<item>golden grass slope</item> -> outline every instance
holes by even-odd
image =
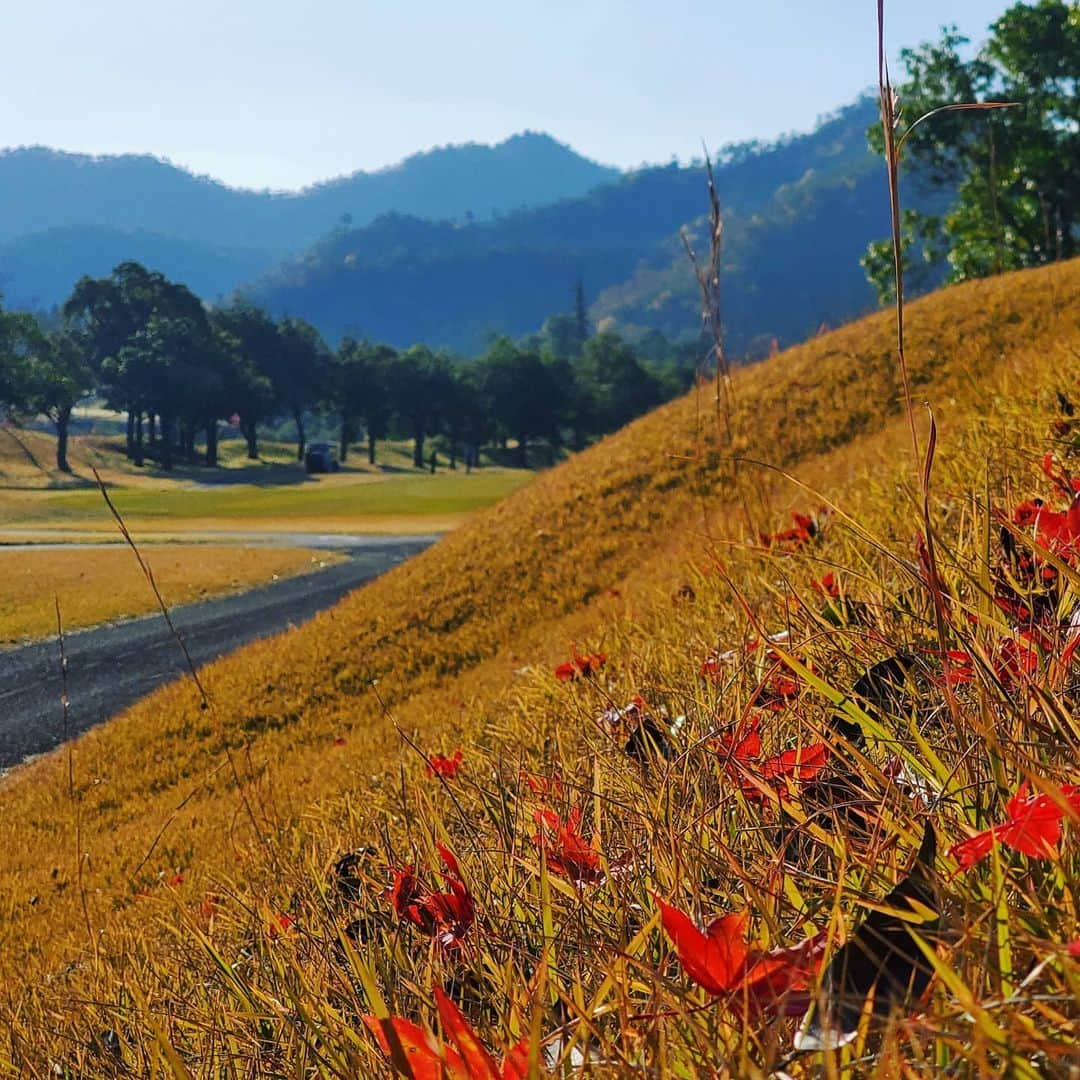
[[[96,548],[44,547],[33,550],[0,548],[0,647],[56,634],[55,598],[59,600],[66,630],[73,630],[157,610],[157,603],[128,547]],[[255,548],[177,545],[157,545],[146,552],[164,600],[173,607],[244,589],[340,561],[340,554],[292,548]]]
[[[360,591],[297,632],[251,646],[203,674],[214,704],[207,712],[186,683],[168,688],[74,745],[74,789],[69,793],[65,752],[13,773],[0,788],[0,951],[17,1049],[64,1027],[63,1012],[81,1014],[75,1025],[93,1026],[97,1005],[73,1009],[64,995],[161,995],[160,907],[135,899],[179,871],[182,903],[241,876],[243,896],[281,897],[330,847],[403,827],[408,812],[396,795],[400,769],[417,771],[387,713],[431,752],[465,738],[480,739],[496,753],[538,755],[540,741],[559,738],[560,699],[542,688],[544,668],[566,657],[573,644],[606,649],[625,667],[625,692],[646,675],[655,687],[745,624],[722,589],[690,618],[659,602],[684,577],[699,582],[707,553],[740,553],[729,545],[782,525],[786,506],[818,502],[747,459],[795,471],[854,515],[874,520],[890,541],[908,548],[915,521],[903,477],[910,475],[892,347],[892,320],[881,314],[809,342],[734,377],[737,477],[718,427],[712,387],[703,387],[581,454],[476,518],[423,555]],[[956,487],[984,469],[971,450],[997,453],[1009,466],[1042,450],[1043,432],[1026,428],[1080,344],[1080,262],[959,286],[918,302],[909,309],[908,353],[914,393],[933,399],[944,448],[965,448],[941,459],[942,513],[963,513]],[[222,757],[232,747],[243,793]],[[686,690],[688,704],[711,709],[698,691]],[[864,555],[866,582],[874,580],[873,553]],[[52,983],[41,997],[28,988],[46,977]],[[769,579],[747,590],[768,598]]]

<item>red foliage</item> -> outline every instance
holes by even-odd
[[[589,678],[599,673],[605,665],[607,658],[606,654],[594,653],[586,655],[575,654],[572,660],[558,665],[554,670],[555,677],[560,681],[566,682],[575,681],[580,677]]]
[[[411,864],[401,868],[390,868],[394,879],[387,892],[387,896],[398,917],[437,939],[440,945],[447,948],[460,947],[475,919],[475,907],[470,893],[462,878],[460,868],[455,856],[445,845],[439,843],[435,845],[447,872],[441,874],[448,887],[448,892],[435,892],[418,879]]]
[[[555,811],[548,809],[537,810],[533,815],[539,830],[532,838],[534,843],[545,852],[548,868],[580,884],[595,884],[605,877],[600,864],[600,855],[595,843],[587,842],[581,832],[581,810],[579,806],[571,807],[565,823]]]
[[[824,597],[834,599],[839,599],[841,595],[840,588],[835,576],[834,572],[830,571],[822,579],[812,581],[811,585],[814,590]]]
[[[287,914],[276,914],[269,918],[267,924],[267,935],[272,941],[281,938],[292,937],[296,931],[296,926],[294,918]]]
[[[799,694],[800,684],[797,674],[792,670],[778,653],[770,648],[765,655],[765,661],[771,665],[766,674],[759,684],[750,700],[751,706],[772,711],[781,711]]]
[[[981,832],[953,846],[949,852],[965,869],[975,865],[988,855],[995,843],[1001,843],[1034,858],[1056,858],[1062,823],[1067,808],[1073,817],[1080,817],[1080,785],[1065,785],[1052,796],[1048,791],[1031,795],[1029,782],[1025,781],[1006,805],[1006,821]]]
[[[791,515],[795,525],[791,528],[773,533],[760,533],[761,544],[768,549],[774,547],[787,552],[794,552],[808,543],[819,533],[821,525],[820,517],[827,511],[823,506],[816,515],[807,515],[793,510]]]
[[[739,728],[734,734],[722,736],[712,742],[713,749],[723,758],[725,773],[736,782],[747,799],[766,799],[770,790],[780,798],[784,796],[787,781],[802,783],[812,780],[824,769],[830,755],[826,743],[816,743],[785,751],[761,761],[760,721],[755,717],[749,724]]]
[[[751,1011],[795,1015],[805,1011],[810,999],[805,993],[818,970],[825,946],[826,935],[819,934],[796,947],[765,952],[749,948],[744,939],[749,919],[748,910],[724,916],[711,922],[702,933],[689,917],[657,896],[663,927],[675,946],[679,961],[689,977],[714,996],[728,996],[733,1007],[744,1001]]]
[[[542,797],[552,796],[559,799],[563,798],[564,788],[560,776],[556,773],[549,776],[538,776],[522,770],[519,774],[521,781],[528,786],[533,793]]]
[[[364,1015],[363,1021],[387,1056],[391,1056],[391,1045],[387,1033],[387,1026],[393,1030],[405,1054],[407,1063],[415,1080],[526,1080],[529,1072],[528,1036],[512,1047],[499,1067],[460,1011],[440,987],[434,987],[434,997],[445,1035],[457,1048],[447,1045],[439,1046],[432,1037],[418,1025],[404,1018],[392,1017],[383,1020],[371,1015]]]
[[[450,758],[440,754],[431,756],[425,770],[427,775],[431,777],[439,776],[445,779],[452,779],[456,777],[463,764],[463,751],[458,747]]]

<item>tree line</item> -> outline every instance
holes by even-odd
[[[216,466],[221,422],[238,424],[251,459],[258,459],[260,429],[286,418],[295,426],[298,460],[305,458],[308,418],[317,413],[335,420],[342,461],[362,438],[371,464],[375,464],[378,441],[395,435],[412,439],[415,466],[424,467],[427,440],[441,436],[454,468],[461,456],[470,468],[482,446],[516,441],[518,464],[526,465],[528,445],[541,440],[553,447],[577,449],[681,392],[693,381],[694,348],[670,346],[655,334],[637,347],[613,333],[591,333],[579,284],[572,312],[551,317],[540,332],[520,341],[495,336],[481,355],[467,359],[420,344],[402,350],[349,335],[332,349],[311,324],[299,318],[277,317],[242,299],[209,309],[190,289],[134,262],[124,262],[103,278],[82,277],[60,310],[48,317],[0,308],[0,407],[17,415],[46,415],[56,427],[58,469],[70,473],[67,449],[73,409],[94,394],[111,409],[126,414],[126,453],[139,466],[149,457],[168,471],[178,459]]]

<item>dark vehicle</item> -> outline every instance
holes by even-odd
[[[334,448],[331,444],[323,442],[312,443],[307,449],[305,456],[305,466],[307,473],[335,473],[339,471],[340,467]]]

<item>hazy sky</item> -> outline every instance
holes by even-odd
[[[304,0],[15,0],[0,7],[0,32],[6,45],[0,71],[0,146],[42,144],[87,152],[151,152],[236,185],[288,188],[362,168],[378,168],[429,146],[466,141],[494,142],[525,128],[549,132],[592,158],[623,166],[693,157],[705,138],[710,145],[810,128],[818,115],[850,100],[875,79],[875,0],[459,0]],[[941,24],[952,21],[977,41],[1008,0],[894,0],[886,4],[890,52],[936,35]]]

